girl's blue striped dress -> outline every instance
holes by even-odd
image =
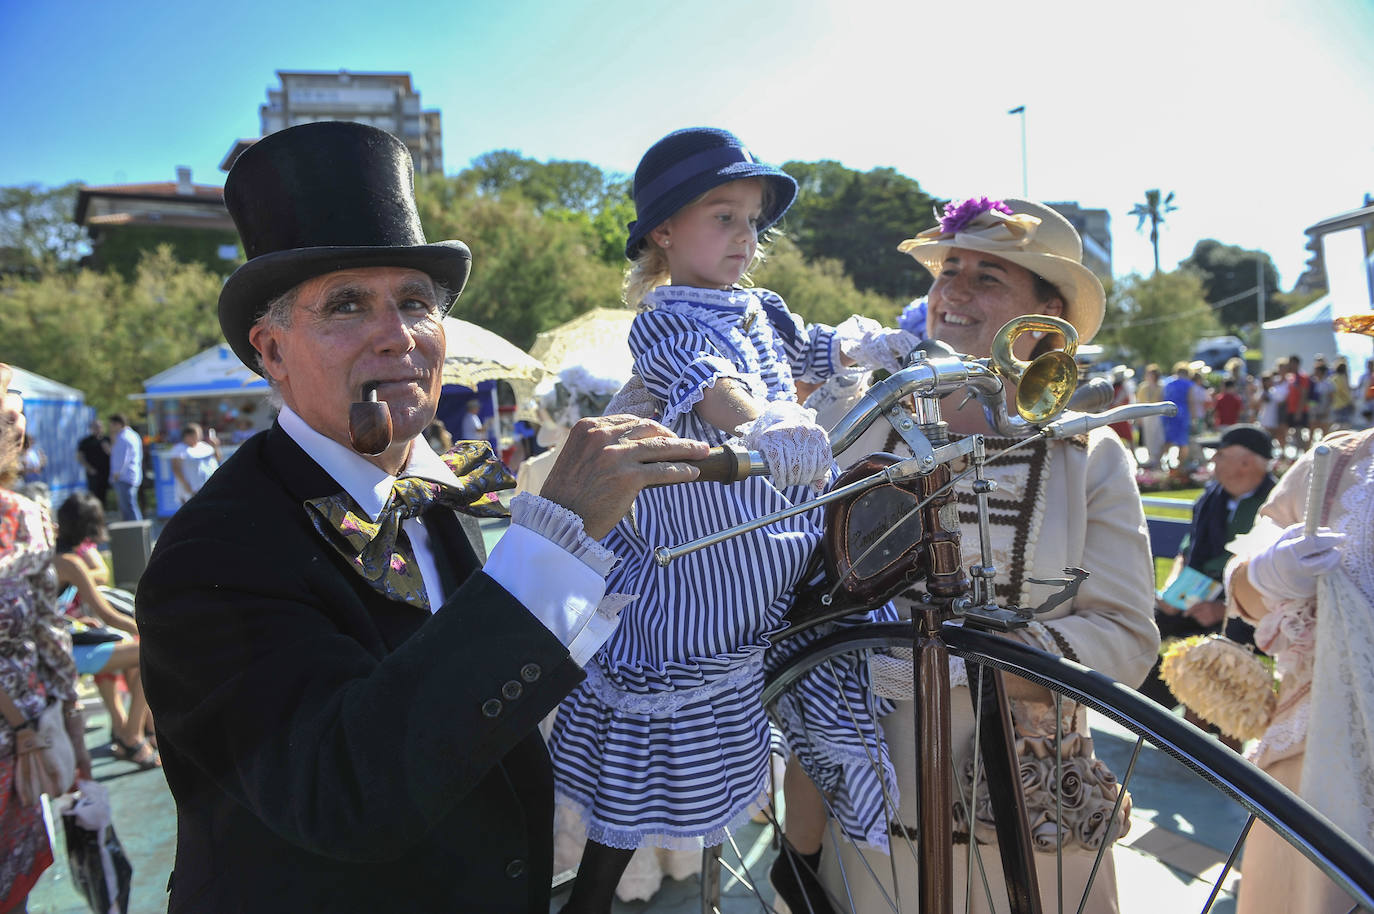
[[[632,848],[645,843],[675,849],[719,845],[732,825],[750,812],[766,788],[771,731],[760,697],[770,639],[785,627],[782,617],[821,532],[821,508],[677,559],[665,569],[654,564],[653,549],[683,543],[814,497],[807,484],[780,489],[758,476],[738,484],[694,483],[646,490],[603,543],[623,558],[608,578],[608,591],[637,596],[621,613],[617,629],[587,668],[587,680],[561,704],[550,743],[558,792],[581,809],[590,839],[609,847]],[[637,374],[662,407],[662,422],[680,436],[720,444],[729,436],[700,419],[692,408],[720,378],[735,378],[761,399],[795,399],[794,377],[821,382],[838,367],[839,345],[832,327],[803,324],[771,291],[662,287],[645,299],[648,309],[636,317],[629,337]],[[864,666],[843,669],[841,682],[818,676],[805,682],[788,715],[786,738],[822,789],[838,788],[840,822],[854,839],[885,848],[889,821],[882,807],[882,790],[897,796],[889,765],[885,784],[872,772],[867,754],[880,743]],[[868,747],[856,744],[840,690],[849,696],[871,737]],[[845,621],[851,624],[896,616],[890,607]]]

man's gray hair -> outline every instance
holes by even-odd
[[[268,302],[267,306],[254,323],[254,327],[269,326],[285,329],[291,327],[294,308],[299,296],[299,284]],[[267,381],[269,386],[268,401],[272,408],[279,412],[284,405],[278,382],[266,371],[261,352],[255,355],[257,372]]]

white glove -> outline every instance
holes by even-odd
[[[1304,525],[1300,523],[1286,528],[1278,540],[1251,558],[1247,568],[1249,580],[1267,603],[1274,604],[1285,601],[1304,601],[1312,599],[1316,592],[1316,577],[1333,569],[1340,560],[1340,547],[1346,538],[1345,534],[1335,532],[1321,526],[1314,535],[1309,537],[1304,534]]]
[[[769,403],[763,413],[750,423],[741,426],[736,430],[746,448],[760,452],[768,465],[773,482],[780,488],[810,483],[820,491],[828,481],[833,459],[827,431],[815,422],[816,412],[789,400],[777,400]]]
[[[883,369],[894,372],[904,367],[906,357],[919,344],[920,339],[905,330],[883,328],[876,320],[854,314],[835,328],[840,341],[841,352],[861,366],[871,369]]]

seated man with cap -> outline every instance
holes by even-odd
[[[260,140],[237,160],[224,191],[249,259],[225,284],[218,304],[221,327],[238,358],[268,378],[281,410],[272,428],[249,439],[168,523],[139,586],[138,609],[145,683],[178,816],[176,867],[170,885],[170,912],[546,912],[551,882],[552,783],[550,761],[536,724],[585,676],[581,669],[615,624],[603,577],[616,558],[596,542],[624,515],[641,487],[692,480],[707,445],[678,439],[656,422],[625,416],[583,420],[571,432],[542,492],[512,501],[512,524],[485,562],[476,518],[501,511],[494,492],[514,483],[484,442],[462,442],[441,459],[422,437],[435,415],[445,349],[443,317],[467,280],[471,254],[460,240],[426,244],[415,207],[411,155],[401,141],[373,127],[331,121],[293,127]]]
[[[1277,481],[1270,471],[1273,441],[1265,430],[1251,424],[1231,427],[1220,438],[1199,442],[1203,447],[1215,449],[1212,460],[1214,478],[1194,504],[1192,522],[1167,581],[1166,590],[1187,566],[1219,582],[1231,554],[1225,547],[1237,536],[1250,531],[1259,509]],[[1156,601],[1155,618],[1163,640],[1221,631],[1225,613],[1225,594],[1219,593],[1214,599],[1198,601],[1183,611],[1161,600]],[[1160,665],[1157,660],[1140,692],[1169,708],[1179,703],[1160,675]],[[1226,620],[1225,635],[1241,644],[1253,643],[1253,628],[1239,618]]]

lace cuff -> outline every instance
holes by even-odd
[[[617,563],[619,558],[614,553],[586,534],[582,518],[564,507],[535,494],[525,492],[516,496],[510,504],[511,522],[524,527],[542,536],[584,563],[596,573],[604,578]]]

